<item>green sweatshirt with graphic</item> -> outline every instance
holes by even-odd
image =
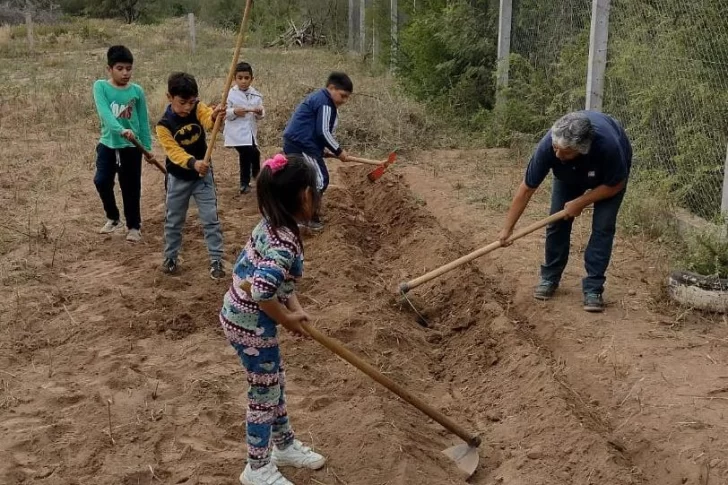
[[[113,85],[107,80],[97,80],[93,86],[93,93],[97,112],[101,122],[101,134],[100,143],[112,149],[118,149],[135,146],[130,142],[121,136],[121,132],[126,129],[132,130],[139,141],[147,150],[151,150],[151,135],[146,101],[143,89],[135,83],[129,83],[126,87],[120,88]]]

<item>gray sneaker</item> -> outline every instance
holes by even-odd
[[[222,279],[225,275],[222,262],[221,260],[213,260],[210,265],[210,277],[214,280],[218,280]]]
[[[307,225],[308,230],[314,233],[316,233],[320,232],[324,229],[324,225],[322,222],[318,221],[309,221]]]
[[[139,229],[130,229],[127,234],[126,239],[126,241],[132,242],[136,243],[141,241],[141,233]]]
[[[119,220],[113,221],[115,220],[108,220],[105,224],[99,231],[100,234],[108,234],[112,233],[121,227],[120,221]]]
[[[538,300],[546,301],[551,299],[558,288],[558,284],[542,280],[539,284],[534,290],[533,297]]]
[[[599,313],[603,312],[605,307],[603,299],[602,294],[596,293],[584,293],[584,305],[583,309],[588,312],[593,313]]]

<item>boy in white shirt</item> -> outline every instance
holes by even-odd
[[[224,131],[225,147],[233,147],[239,152],[240,178],[240,193],[245,194],[250,191],[251,177],[256,178],[260,170],[260,154],[257,144],[257,121],[263,118],[265,114],[262,95],[251,85],[254,79],[251,64],[241,61],[236,67],[235,79],[236,85],[231,88],[227,101],[226,120]]]

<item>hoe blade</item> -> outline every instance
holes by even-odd
[[[372,182],[376,181],[383,176],[388,166],[395,162],[396,158],[396,152],[391,152],[389,155],[387,160],[381,165],[368,174],[368,179]]]
[[[444,454],[454,461],[457,466],[468,478],[474,474],[479,462],[479,458],[478,449],[465,443],[462,443],[443,450],[443,454]]]

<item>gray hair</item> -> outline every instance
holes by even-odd
[[[552,143],[561,148],[570,148],[575,150],[582,154],[586,154],[589,152],[594,135],[594,129],[591,122],[585,112],[572,112],[562,117],[553,124],[551,131]]]

